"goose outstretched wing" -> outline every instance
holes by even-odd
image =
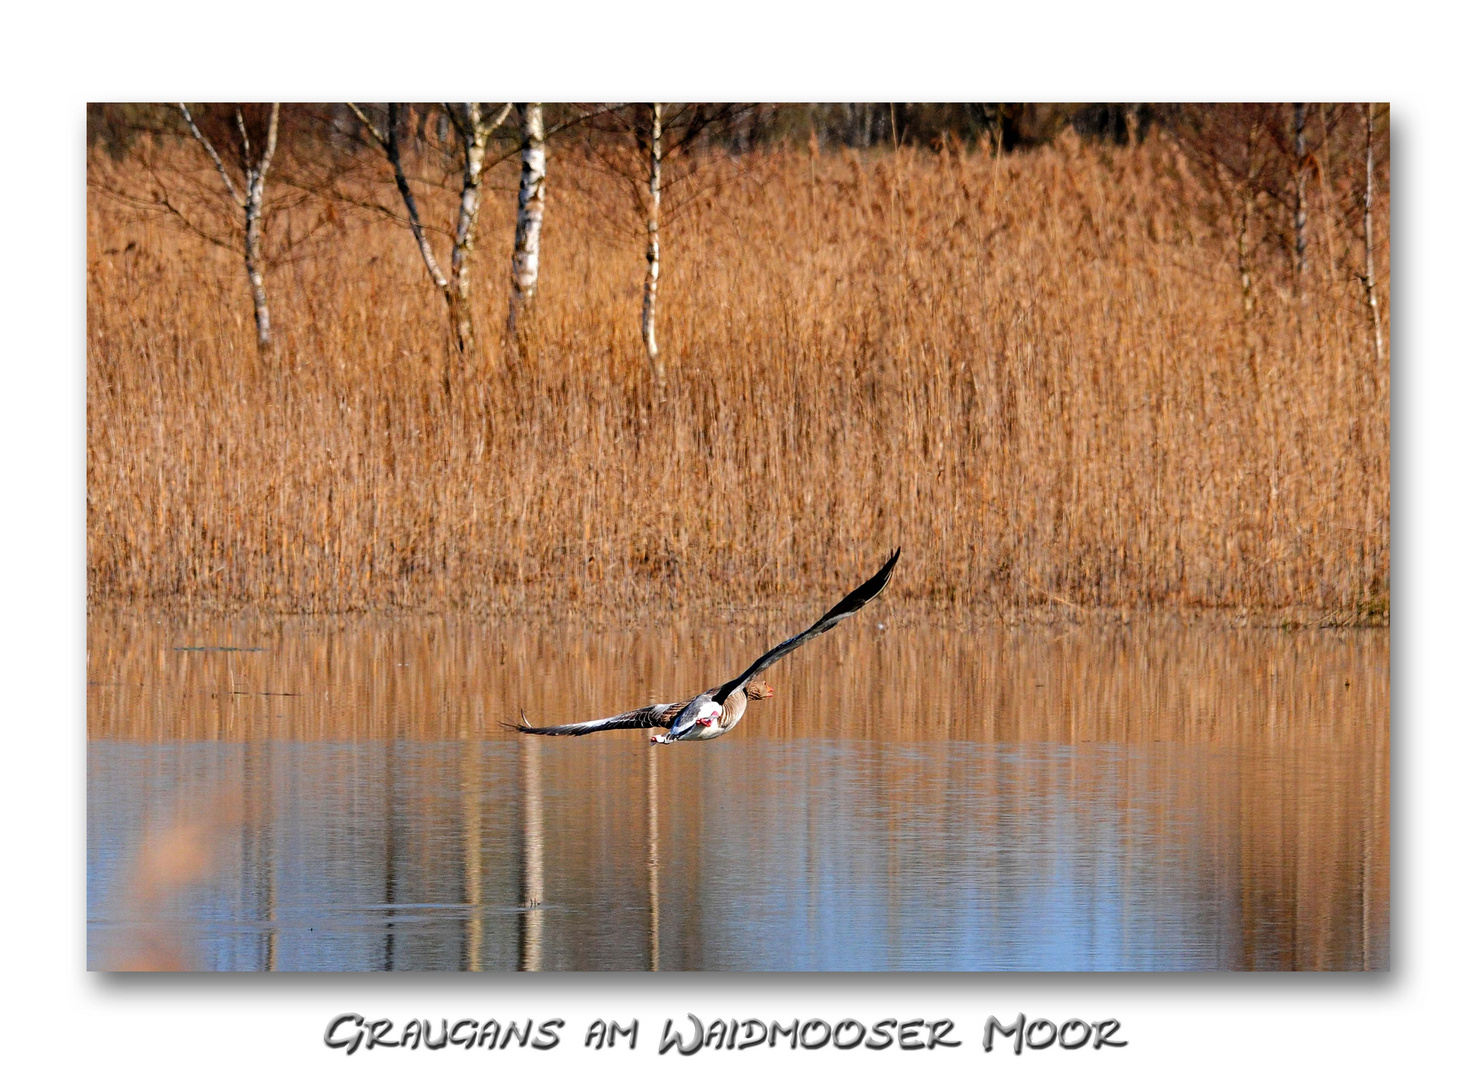
[[[729,696],[738,689],[744,689],[750,681],[767,668],[808,641],[826,632],[876,598],[888,584],[902,551],[898,547],[876,574],[851,592],[807,629],[772,648],[735,678],[690,700],[676,703],[660,703],[608,717],[584,722],[540,727],[529,724],[523,711],[521,725],[503,725],[525,734],[556,736],[579,736],[607,730],[663,727],[671,730],[670,739],[678,739],[699,721],[703,711],[711,702],[723,707]]]
[[[600,719],[576,723],[539,727],[528,724],[523,710],[521,723],[517,725],[506,724],[502,726],[527,734],[554,736],[580,736],[605,730],[667,727],[689,702],[654,704],[635,710]]]
[[[879,595],[888,584],[901,552],[897,547],[888,560],[875,575],[852,591],[806,630],[782,642],[764,654],[737,677],[725,683],[714,692],[713,700],[723,704],[728,695],[738,688],[743,687],[754,677],[808,641],[826,632],[843,620],[851,616]]]

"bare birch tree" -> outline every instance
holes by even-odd
[[[491,132],[502,123],[509,112],[509,105],[503,107],[493,121],[484,119],[479,102],[446,106],[462,144],[463,160],[462,189],[451,262],[451,309],[458,345],[463,352],[474,347],[474,334],[469,303],[470,287],[470,262],[474,248],[477,222],[481,201],[481,187],[486,150]]]
[[[1372,210],[1374,190],[1373,140],[1374,136],[1374,103],[1367,103],[1364,108],[1366,178],[1363,203],[1365,247],[1365,270],[1362,280],[1372,321],[1377,365],[1383,360],[1383,344],[1380,314],[1376,291],[1374,261],[1372,219]]]
[[[470,266],[476,239],[476,226],[482,198],[482,183],[490,137],[508,116],[512,106],[509,102],[493,113],[484,111],[480,103],[445,104],[445,109],[459,139],[462,153],[462,181],[448,277],[441,269],[425,231],[416,201],[403,167],[399,132],[403,110],[401,104],[389,103],[386,124],[380,129],[357,104],[347,104],[385,153],[394,173],[395,183],[408,215],[408,224],[432,282],[445,298],[458,351],[466,353],[475,347],[475,335],[470,303],[471,281]]]
[[[508,337],[515,343],[519,323],[534,301],[538,281],[541,231],[545,204],[546,164],[545,136],[542,103],[525,103],[517,105],[521,118],[521,167],[518,198],[518,211],[511,271],[511,288],[507,326]]]
[[[661,197],[662,134],[661,126],[662,110],[661,103],[651,103],[649,107],[651,124],[649,155],[646,272],[641,325],[642,337],[657,389],[662,393],[665,385],[665,371],[658,351],[655,322],[657,294],[660,269],[659,228],[659,213]]]
[[[740,126],[757,114],[758,106],[746,104],[649,103],[606,106],[583,113],[586,120],[601,118],[601,122],[585,124],[585,147],[593,161],[619,182],[629,194],[634,216],[630,222],[644,242],[645,266],[639,332],[657,394],[663,394],[668,375],[667,356],[659,347],[657,322],[660,279],[663,271],[661,237],[684,206],[719,183],[720,170],[709,168],[714,161],[726,160],[725,156],[691,154],[703,137],[741,137]],[[714,184],[701,184],[700,177],[708,170]]]
[[[264,259],[262,244],[265,182],[276,151],[279,126],[280,102],[271,105],[264,138],[257,152],[253,147],[242,109],[235,106],[234,119],[239,139],[237,157],[243,183],[237,186],[217,150],[196,123],[186,104],[181,102],[177,106],[193,137],[206,152],[222,180],[228,195],[244,213],[244,262],[253,302],[258,349],[264,352],[271,346],[270,314],[264,282]]]

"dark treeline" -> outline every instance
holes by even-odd
[[[671,106],[665,129],[686,129],[706,147],[740,153],[786,142],[805,144],[814,141],[820,149],[900,146],[937,149],[945,145],[1000,147],[1007,153],[1047,145],[1067,130],[1085,139],[1124,145],[1144,140],[1152,130],[1199,127],[1207,115],[1229,126],[1252,125],[1254,114],[1282,106],[1125,103],[689,103]],[[88,149],[100,146],[120,158],[142,133],[170,132],[181,137],[188,134],[172,104],[91,104],[87,106]],[[358,120],[347,104],[286,104],[282,113],[295,138],[319,141],[343,150],[359,143]],[[639,123],[633,106],[626,106],[627,117],[611,118],[622,110],[584,102],[546,105],[548,129],[576,126],[616,139]],[[417,145],[446,144],[452,137],[452,118],[441,104],[413,104],[406,137]],[[1326,106],[1331,135],[1352,107],[1336,104]],[[1311,143],[1324,138],[1318,115],[1311,114]],[[508,131],[500,138],[509,145],[513,135]]]
[[[783,142],[816,142],[821,149],[907,146],[938,148],[948,141],[968,147],[1001,145],[1006,152],[1046,145],[1067,129],[1083,137],[1123,145],[1143,139],[1157,123],[1168,122],[1186,106],[1127,103],[880,103],[761,104],[757,103],[687,104],[671,107],[680,113],[666,127],[688,127],[708,144],[738,153]],[[100,145],[118,157],[124,154],[141,133],[167,131],[186,134],[173,105],[94,103],[87,107],[87,134],[89,149]],[[343,147],[356,142],[356,117],[344,104],[298,105],[284,107],[297,136],[311,135]],[[410,136],[419,143],[449,142],[452,121],[442,105],[414,105]],[[585,104],[548,105],[548,125],[555,127],[604,107]],[[605,120],[588,128],[614,136],[628,130],[630,124]]]

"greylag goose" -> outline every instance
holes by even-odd
[[[744,716],[748,700],[772,697],[773,688],[757,676],[782,658],[854,614],[880,594],[888,583],[900,554],[898,547],[878,572],[844,598],[808,628],[767,651],[738,676],[691,699],[675,703],[659,703],[609,717],[577,723],[540,727],[529,725],[523,712],[521,725],[505,725],[525,734],[552,736],[578,736],[615,729],[667,728],[667,733],[651,736],[653,744],[714,739],[732,730]]]

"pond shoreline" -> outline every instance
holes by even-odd
[[[426,607],[392,606],[339,610],[213,605],[164,600],[144,602],[112,599],[89,601],[86,620],[128,618],[182,622],[233,620],[244,622],[310,621],[411,620],[437,619],[492,624],[514,622],[550,626],[574,625],[599,628],[636,626],[661,628],[713,621],[722,625],[759,626],[806,623],[827,607],[837,597],[824,595],[763,601],[758,605],[723,602],[561,605],[544,600],[519,607]],[[929,626],[952,629],[992,627],[1123,627],[1299,630],[1390,629],[1389,601],[1367,602],[1354,609],[1274,608],[1131,608],[1082,606],[1063,600],[1022,608],[967,607],[887,598],[882,608],[876,608],[872,616],[893,627]]]

